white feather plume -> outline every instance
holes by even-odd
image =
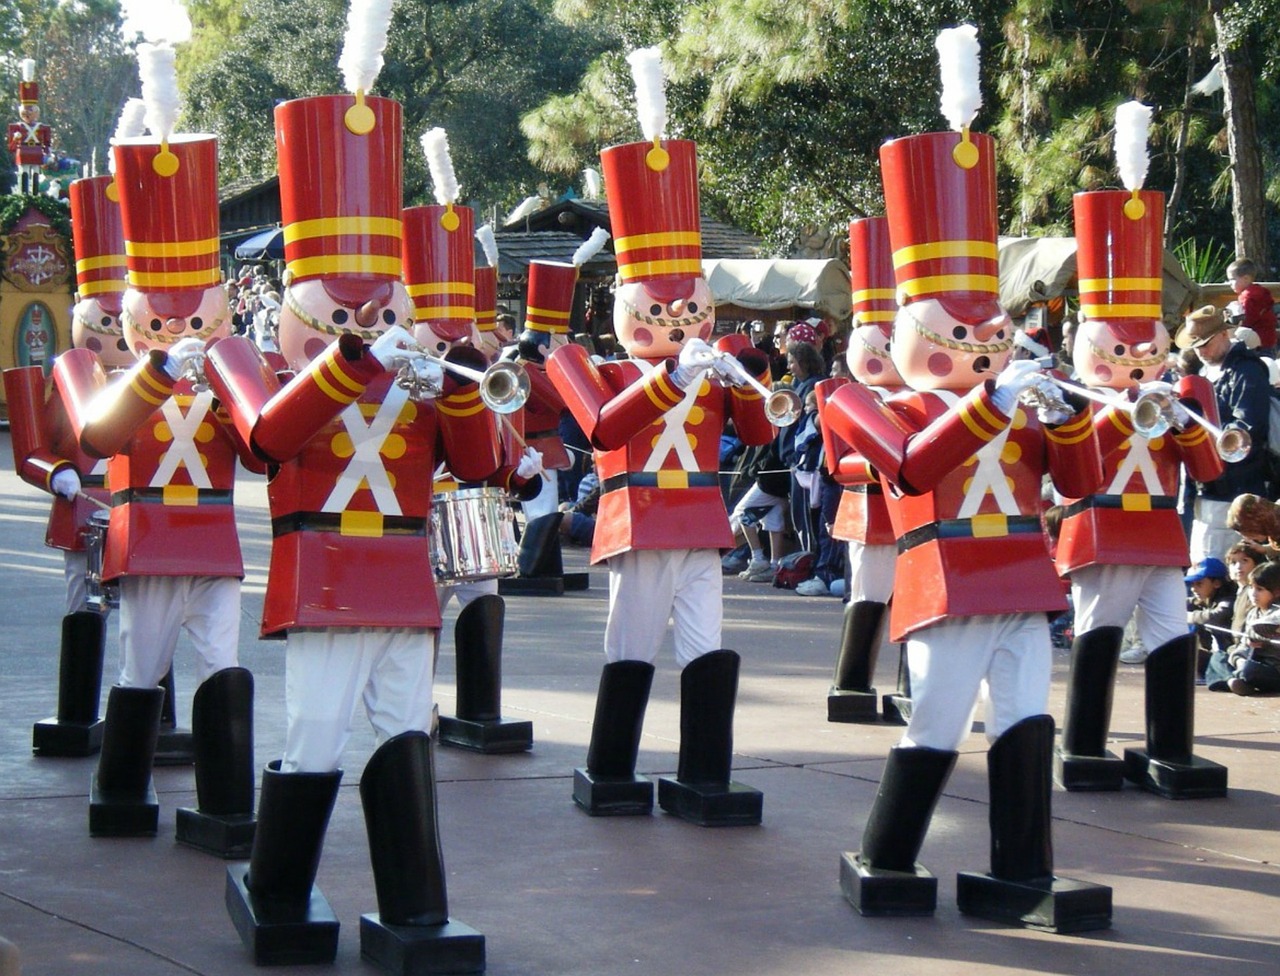
[[[141,98],[129,98],[121,110],[112,139],[113,143],[120,140],[143,135],[146,128],[145,124],[146,104]],[[114,153],[108,153],[108,171],[114,175],[115,171],[115,160]]]
[[[170,46],[142,42],[137,45],[137,53],[146,125],[152,134],[166,141],[173,134],[181,108],[181,101],[175,67],[175,50]]]
[[[30,57],[22,60],[21,65],[22,81],[28,83],[35,80],[36,61]]]
[[[1123,186],[1129,190],[1141,189],[1147,175],[1149,162],[1148,149],[1148,136],[1152,113],[1151,108],[1137,101],[1130,101],[1117,107],[1115,119],[1116,128],[1115,139],[1115,149],[1119,173]]]
[[[971,123],[982,103],[979,76],[979,45],[976,26],[966,24],[956,27],[942,30],[935,41],[939,56],[942,87],[941,111],[953,130],[958,131]]]
[[[349,92],[363,91],[369,92],[384,64],[383,54],[386,44],[394,0],[351,0],[348,12],[347,31],[342,52],[338,64]]]
[[[425,154],[434,187],[435,198],[440,205],[456,203],[459,195],[459,187],[451,159],[446,131],[440,127],[435,127],[426,131],[422,136],[420,141]]]
[[[172,46],[190,40],[192,33],[192,24],[184,0],[122,0],[122,23],[121,28],[123,36],[130,41],[139,34],[148,41],[154,43],[166,42]]]
[[[1208,73],[1198,82],[1192,86],[1192,90],[1195,94],[1203,96],[1211,95],[1223,89],[1224,83],[1220,62],[1215,61]]]
[[[583,195],[585,200],[600,200],[603,196],[603,181],[602,176],[598,170],[592,167],[588,167],[583,170]]]
[[[574,253],[570,262],[575,266],[581,266],[597,254],[604,246],[610,236],[609,232],[601,227],[597,227],[590,236]]]
[[[475,235],[486,257],[489,267],[498,268],[499,254],[494,230],[491,224],[485,224],[476,230]]]
[[[636,88],[637,115],[646,140],[655,141],[661,137],[667,121],[667,111],[662,60],[660,50],[657,46],[635,50],[627,55]]]

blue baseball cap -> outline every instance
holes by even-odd
[[[1228,570],[1222,561],[1213,557],[1207,557],[1192,567],[1188,573],[1184,576],[1184,580],[1189,583],[1199,581],[1207,578],[1224,580],[1228,578]]]

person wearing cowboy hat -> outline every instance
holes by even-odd
[[[1232,424],[1247,430],[1253,445],[1245,459],[1225,463],[1223,475],[1210,483],[1196,482],[1193,519],[1190,537],[1190,558],[1193,564],[1209,556],[1221,559],[1229,546],[1237,540],[1235,532],[1227,527],[1227,515],[1232,501],[1243,493],[1268,496],[1266,452],[1270,413],[1270,374],[1264,362],[1242,343],[1234,341],[1230,327],[1220,309],[1208,304],[1189,313],[1175,337],[1175,345],[1182,350],[1192,349],[1204,364],[1203,374],[1213,385],[1218,402],[1218,413],[1224,424]]]

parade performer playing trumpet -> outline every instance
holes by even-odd
[[[149,137],[118,138],[113,146],[128,273],[121,315],[125,339],[137,362],[108,382],[96,355],[76,348],[58,359],[53,375],[83,450],[107,459],[112,506],[101,577],[119,580],[122,672],[108,699],[104,739],[90,800],[90,832],[95,835],[155,834],[159,812],[150,776],[165,693],[160,684],[170,667],[181,630],[195,642],[199,682],[192,709],[198,808],[178,810],[178,840],[226,857],[245,851],[253,836],[252,676],[238,664],[241,558],[232,504],[237,455],[252,469],[263,470],[238,444],[196,372],[208,343],[231,333],[218,259],[217,143],[212,135],[174,135],[179,102],[172,43],[185,39],[191,26],[184,17],[151,25],[158,42],[137,46]]]
[[[913,389],[884,401],[861,384],[845,384],[828,399],[825,420],[879,472],[899,538],[891,634],[907,641],[913,708],[904,737],[889,755],[858,853],[841,858],[841,887],[862,914],[929,914],[936,906],[936,879],[915,862],[932,814],[969,728],[971,711],[984,679],[990,691],[986,717],[992,857],[990,873],[961,872],[956,891],[961,912],[1060,931],[1105,927],[1110,919],[1110,889],[1054,877],[1050,809],[1053,721],[1046,713],[1052,652],[1046,613],[1066,608],[1041,529],[1041,481],[1047,472],[1067,494],[1092,492],[1101,475],[1088,401],[1067,401],[1032,412],[1018,403],[1026,389],[1054,390],[1032,361],[1008,362],[1014,327],[997,300],[997,232],[994,140],[968,130],[979,103],[976,30],[968,25],[940,34],[944,111],[955,131],[894,139],[880,148],[886,206],[900,302],[890,351],[901,375]]]
[[[52,137],[50,126],[40,121],[39,84],[35,79],[36,60],[28,58],[21,62],[22,78],[19,84],[19,121],[8,124],[7,132],[7,147],[18,174],[15,192],[32,195],[40,191],[39,181],[45,165],[50,162]]]
[[[662,139],[665,111],[661,61],[656,48],[630,54],[646,141],[610,147],[601,152],[621,279],[615,298],[614,331],[631,359],[594,366],[584,348],[570,343],[551,352],[547,371],[595,449],[602,488],[592,554],[592,562],[609,561],[610,600],[605,635],[606,664],[601,678],[586,768],[575,771],[574,800],[592,815],[649,813],[653,802],[652,783],[634,774],[640,735],[658,650],[669,619],[674,619],[676,663],[681,667],[681,737],[678,775],[659,781],[659,804],[667,811],[701,824],[751,824],[761,820],[762,798],[758,791],[730,782],[733,719],[739,668],[738,654],[721,648],[722,599],[719,549],[733,545],[717,474],[720,433],[729,418],[744,444],[766,444],[775,433],[765,416],[765,399],[750,381],[767,374],[767,363],[741,335],[715,353],[707,343],[715,325],[711,294],[702,273],[695,145],[689,141]],[[711,380],[723,373],[732,377],[727,388]]]
[[[1161,381],[1170,338],[1161,321],[1164,195],[1141,189],[1147,170],[1147,134],[1151,109],[1131,101],[1116,110],[1116,151],[1124,190],[1081,192],[1074,199],[1082,321],[1074,346],[1074,362],[1081,382],[1113,393],[1114,404],[1099,410],[1095,421],[1105,472],[1100,493],[1067,499],[1056,556],[1058,571],[1071,580],[1075,625],[1065,716],[1055,767],[1057,779],[1068,790],[1120,790],[1125,777],[1170,798],[1225,795],[1227,769],[1192,755],[1196,641],[1187,631],[1183,571],[1188,562],[1187,540],[1176,507],[1180,469],[1198,482],[1214,482],[1224,469],[1212,436],[1187,413],[1192,410],[1216,422],[1217,406],[1211,384],[1201,376],[1184,377],[1175,388]],[[1135,611],[1139,635],[1151,652],[1145,661],[1147,750],[1127,749],[1123,762],[1106,751],[1115,673],[1125,625]],[[1158,417],[1170,416],[1154,429],[1148,414]],[[1133,398],[1144,393],[1136,411]]]
[[[266,635],[286,637],[286,737],[283,757],[268,764],[262,778],[258,832],[249,862],[228,868],[226,901],[236,927],[259,965],[332,961],[337,951],[338,921],[313,883],[342,774],[340,764],[355,707],[362,702],[378,741],[359,782],[379,911],[361,916],[361,954],[391,972],[423,972],[425,956],[469,973],[484,967],[484,936],[450,918],[437,822],[434,761],[429,735],[433,694],[432,639],[440,624],[427,538],[434,468],[442,456],[459,477],[482,480],[500,463],[493,412],[482,408],[478,386],[427,358],[408,330],[414,309],[402,275],[402,124],[400,103],[368,94],[382,64],[391,5],[374,12],[357,3],[350,10],[341,64],[349,94],[300,98],[275,109],[287,282],[279,329],[280,346],[296,376],[282,388],[251,342],[225,339],[209,353],[210,382],[226,405],[242,437],[273,470],[269,493],[273,540],[262,628]]]

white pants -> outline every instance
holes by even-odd
[[[559,507],[558,471],[546,468],[542,473],[542,486],[539,494],[530,500],[522,500],[521,505],[527,521],[556,512]]]
[[[654,663],[670,620],[674,623],[675,659],[681,668],[704,654],[720,649],[723,611],[721,562],[717,549],[694,549],[690,550],[643,550],[624,553],[609,559],[609,612],[605,633],[605,654],[609,664],[626,659]]]
[[[85,551],[63,550],[64,564],[64,576],[66,587],[66,613],[69,614],[86,609],[87,591],[86,584],[87,556]]]
[[[1075,634],[1080,635],[1103,625],[1124,628],[1133,616],[1143,645],[1152,650],[1188,633],[1186,613],[1186,591],[1182,570],[1177,567],[1151,566],[1106,566],[1089,566],[1071,573]]]
[[[432,630],[422,629],[327,628],[291,630],[287,641],[285,682],[287,733],[281,772],[329,772],[337,769],[350,733],[356,704],[362,699],[378,745],[405,731],[430,731],[432,703]]]
[[[948,751],[957,750],[969,732],[974,706],[984,681],[987,687],[986,736],[992,742],[1021,719],[1046,713],[1051,673],[1051,647],[1048,621],[1043,613],[1021,613],[954,618],[917,631],[908,638],[907,651],[911,682],[912,716],[900,745],[928,747]]]
[[[869,601],[879,603],[888,603],[894,588],[896,545],[870,545],[852,540],[847,543],[851,572],[849,598],[851,602]]]
[[[232,577],[185,576],[125,576],[120,579],[119,639],[122,667],[119,684],[124,687],[157,687],[172,664],[180,631],[185,630],[193,641],[197,655],[197,685],[217,671],[238,665],[238,642],[240,622],[240,579]]]
[[[1193,519],[1189,540],[1189,564],[1193,566],[1209,556],[1223,560],[1229,547],[1242,539],[1235,530],[1227,528],[1226,521],[1231,502],[1204,499],[1197,497],[1194,502]]]

